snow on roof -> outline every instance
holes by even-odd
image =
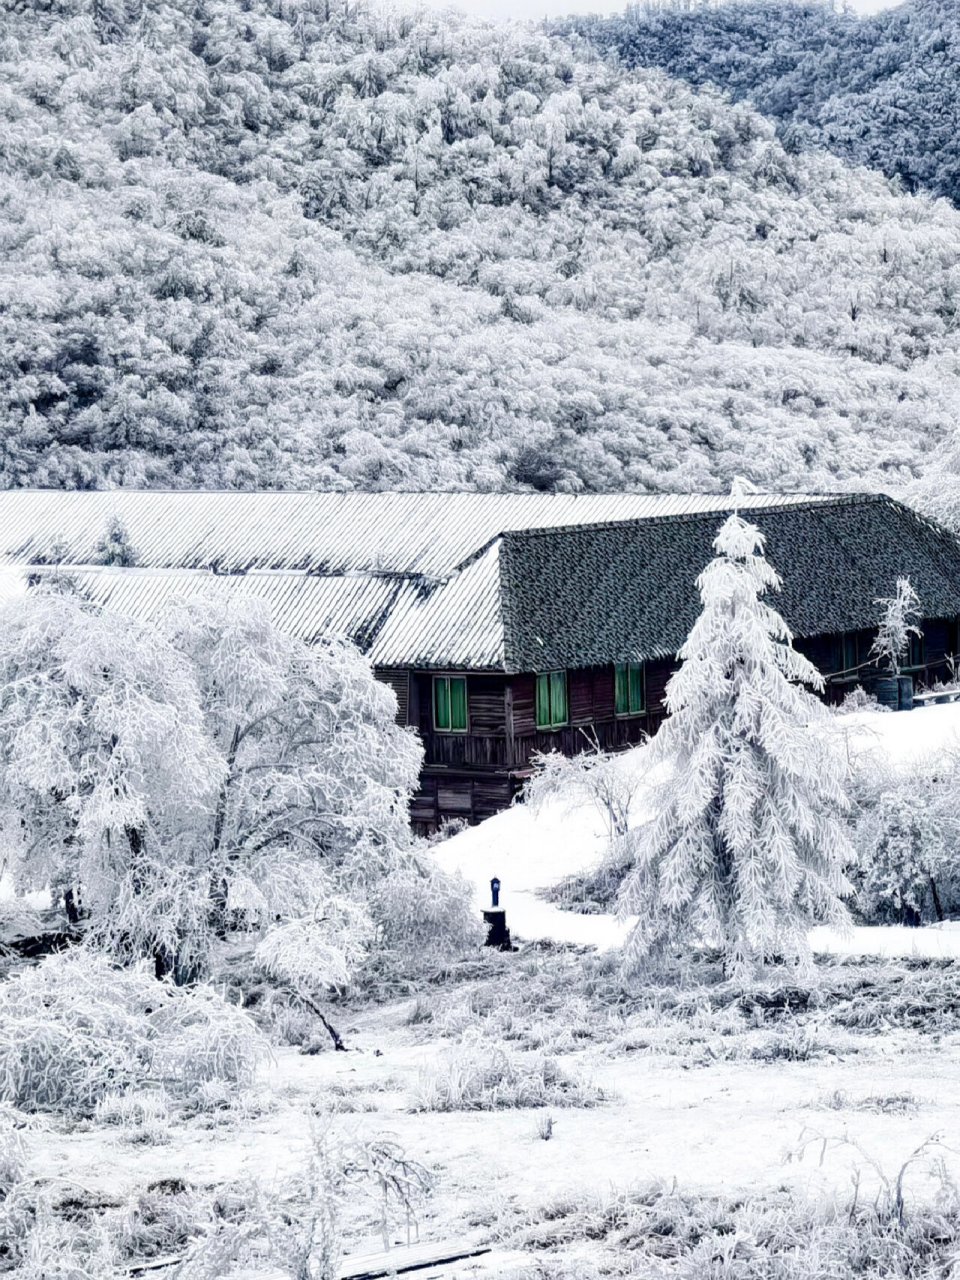
[[[0,492],[0,564],[42,573],[54,560],[64,565],[93,599],[134,616],[154,618],[169,599],[222,587],[267,600],[279,625],[310,642],[326,632],[352,637],[377,666],[532,671],[665,656],[675,652],[697,611],[696,578],[709,559],[719,514],[734,505],[729,495],[521,495],[405,493],[355,494],[134,491],[20,491]],[[854,629],[874,620],[874,597],[891,589],[898,573],[911,573],[930,617],[960,615],[960,548],[956,540],[891,499],[870,495],[794,495],[741,496],[736,505],[754,516],[769,538],[771,558],[784,577],[783,613],[798,636]],[[116,517],[136,558],[135,568],[104,567],[101,540]]]
[[[21,568],[0,566],[0,606],[9,600],[21,595],[28,589],[25,575]]]
[[[99,491],[9,490],[0,493],[0,563],[44,563],[56,558],[71,565],[99,563],[97,545],[114,516],[122,521],[142,567],[211,568],[226,574],[261,569],[285,569],[332,575],[354,571],[445,578],[506,530],[588,524],[731,508],[730,495],[383,493],[349,493],[103,490]],[[761,508],[811,500],[807,495],[749,495],[740,505]]]

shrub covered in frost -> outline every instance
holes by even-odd
[[[368,899],[370,912],[376,928],[377,945],[371,951],[370,964],[381,971],[385,968],[408,972],[432,963],[466,954],[482,944],[484,933],[479,912],[474,908],[472,891],[460,875],[448,875],[427,858],[407,857],[372,888]]]
[[[567,1072],[555,1058],[537,1053],[515,1053],[480,1035],[470,1035],[456,1048],[445,1051],[421,1075],[412,1108],[417,1111],[493,1110],[534,1107],[590,1107],[604,1100],[602,1091]]]
[[[899,922],[917,924],[955,916],[960,910],[960,881],[955,852],[960,840],[960,805],[957,801],[958,760],[950,753],[940,755],[936,761],[896,767],[870,754],[857,762],[855,841],[857,860],[850,873],[857,890],[856,909],[867,923]]]
[[[193,1100],[206,1083],[217,1079],[242,1088],[252,1082],[267,1047],[249,1017],[205,986],[182,990],[158,981],[143,967],[120,969],[84,949],[49,956],[40,965],[17,974],[0,987],[0,1099],[27,1110],[52,1110],[81,1115],[92,1114],[103,1097],[153,1085],[183,1100]]]

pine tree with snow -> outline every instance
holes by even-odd
[[[841,899],[850,891],[842,870],[854,857],[843,818],[848,803],[843,786],[845,767],[824,706],[804,685],[822,691],[823,680],[816,668],[793,648],[791,634],[781,615],[761,598],[781,582],[764,556],[764,537],[735,513],[726,520],[713,544],[717,554],[697,581],[704,607],[679,655],[682,664],[667,686],[668,716],[651,745],[654,762],[664,768],[651,820],[628,836],[633,867],[621,890],[620,913],[639,917],[627,945],[627,962],[633,966],[678,942],[695,941],[721,948],[726,974],[743,982],[776,957],[803,964],[809,963],[808,930],[816,921],[843,928],[849,920]]]
[[[884,608],[878,627],[878,633],[870,651],[880,666],[898,675],[904,656],[908,653],[911,637],[920,637],[921,632],[915,622],[920,616],[920,601],[908,577],[899,577],[897,581],[894,597],[875,599],[874,603]]]
[[[114,515],[108,522],[103,535],[97,545],[97,554],[99,563],[110,566],[133,567],[139,562],[137,552],[130,539],[129,533],[119,516]]]

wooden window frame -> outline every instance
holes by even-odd
[[[620,662],[614,665],[614,708],[616,718],[621,719],[635,718],[647,714],[646,662]],[[634,708],[631,704],[632,683],[631,678],[631,669],[639,669],[642,695],[642,701],[640,707]],[[627,704],[627,710],[619,710],[618,705],[618,693],[621,671],[624,672],[624,678],[626,682]]]
[[[535,679],[534,714],[537,731],[548,732],[560,730],[569,726],[570,722],[570,705],[568,672],[564,669],[537,673]],[[553,697],[552,692],[554,679],[561,676],[563,681],[565,717],[561,720],[557,720],[554,716]],[[549,723],[542,722],[539,717],[539,709],[541,701],[540,694],[541,681],[546,681],[546,700],[550,713]]]
[[[456,736],[468,735],[470,731],[469,724],[469,693],[466,675],[454,673],[435,673],[432,678],[431,692],[432,704],[432,719],[434,732]],[[463,727],[453,727],[452,720],[452,701],[450,690],[452,681],[459,681],[463,683],[464,689],[464,701],[465,721]],[[437,708],[437,692],[438,686],[442,681],[447,687],[447,704],[450,715],[450,724],[444,728],[438,723]]]
[[[906,662],[904,665],[907,670],[918,670],[927,666],[926,640],[921,629],[920,636],[910,635]],[[919,660],[915,661],[914,649],[916,645],[919,652]]]

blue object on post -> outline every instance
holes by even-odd
[[[492,906],[483,911],[483,918],[488,927],[488,932],[485,945],[498,948],[502,951],[511,951],[515,949],[512,945],[509,931],[506,926],[505,910],[499,905],[501,882],[498,877],[493,877],[490,882]]]

